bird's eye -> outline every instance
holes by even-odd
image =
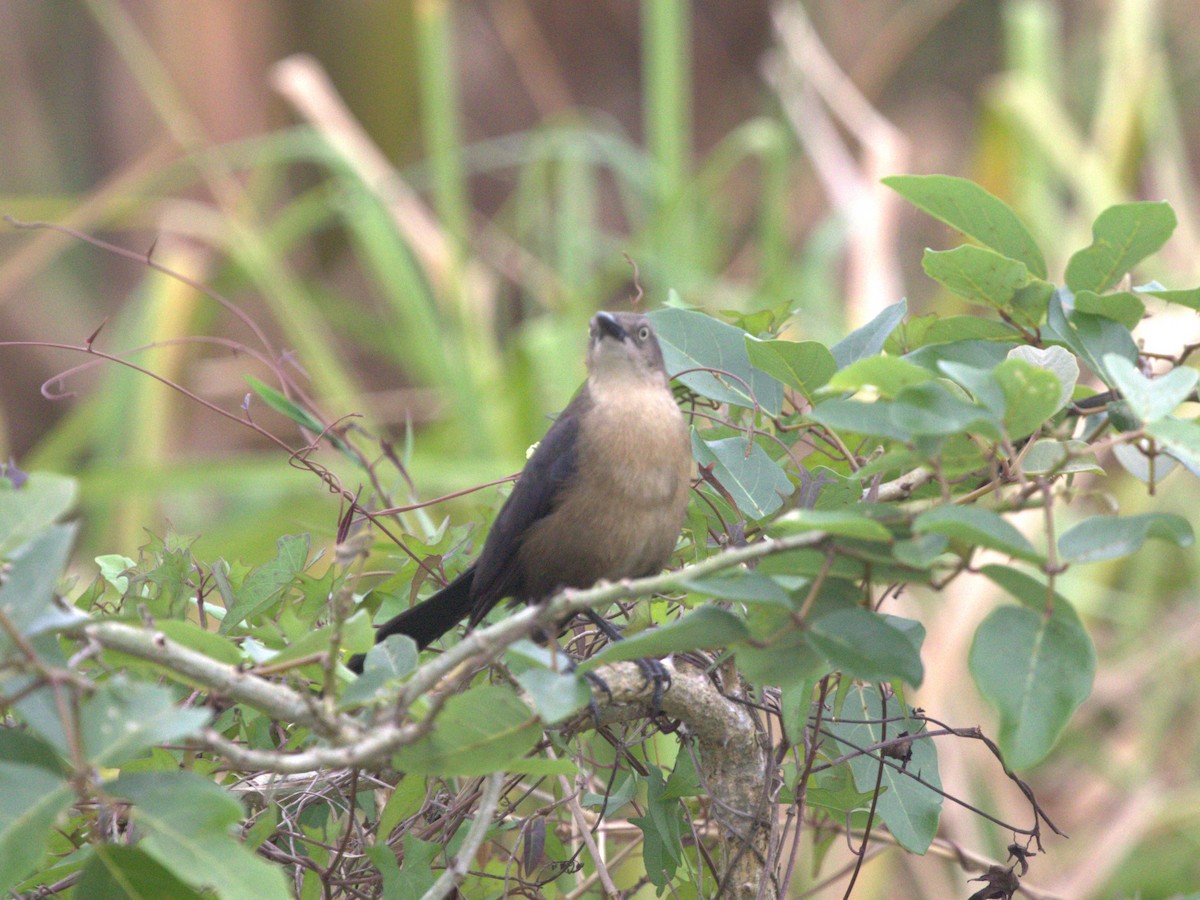
[[[637,335],[639,340],[643,341],[647,340],[650,336],[650,330],[648,326],[643,326],[639,328]]]

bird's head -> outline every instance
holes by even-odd
[[[601,311],[591,319],[587,365],[590,379],[608,379],[666,385],[667,379],[662,352],[652,325],[647,317],[638,313]]]

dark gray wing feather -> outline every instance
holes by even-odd
[[[539,444],[518,479],[512,493],[498,514],[475,566],[470,625],[476,625],[502,599],[515,596],[523,599],[524,586],[517,555],[528,528],[554,510],[559,491],[574,477],[577,460],[576,446],[580,418],[589,402],[585,386],[559,416]]]

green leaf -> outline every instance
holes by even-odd
[[[687,827],[683,817],[683,810],[677,800],[665,798],[665,785],[660,769],[650,765],[646,796],[646,815],[638,817],[632,817],[628,820],[643,831],[643,859],[647,878],[658,888],[664,888],[671,883],[682,857],[682,836]]]
[[[231,794],[208,779],[188,771],[127,773],[107,787],[109,792],[132,802],[131,820],[145,837],[138,846],[179,878],[194,888],[213,888],[226,900],[286,900],[291,895],[285,886],[282,871],[251,852],[233,837],[231,832],[243,815],[242,807]]]
[[[663,800],[673,800],[691,797],[707,796],[707,790],[696,769],[693,755],[688,752],[682,752],[677,755],[675,765],[667,780],[663,795]]]
[[[43,768],[8,762],[0,762],[0,892],[5,894],[37,865],[44,854],[50,830],[59,814],[66,808],[73,794],[64,778]]]
[[[1037,440],[1022,456],[1021,469],[1028,475],[1066,474],[1082,472],[1104,473],[1104,470],[1097,462],[1087,443],[1077,440],[1061,441],[1050,439]]]
[[[919,653],[903,632],[894,627],[877,614],[858,607],[834,611],[813,621],[807,635],[811,645],[827,659],[832,666],[850,677],[865,681],[890,681],[897,678],[918,687],[923,679],[923,668]]]
[[[1195,310],[1200,308],[1200,288],[1179,290],[1136,288],[1140,292],[1158,298],[1166,302],[1184,306]]]
[[[1174,211],[1166,201],[1117,204],[1107,209],[1098,216],[1092,227],[1093,242],[1090,246],[1075,253],[1068,262],[1065,277],[1067,286],[1074,292],[1086,290],[1101,293],[1111,288],[1140,261],[1161,248],[1173,233],[1177,223]]]
[[[1012,326],[994,319],[970,315],[941,316],[936,313],[911,319],[893,334],[886,346],[888,353],[897,353],[925,346],[970,340],[1011,341],[1018,335]]]
[[[1161,377],[1151,380],[1142,375],[1133,364],[1124,358],[1113,354],[1104,356],[1104,363],[1114,387],[1119,391],[1133,413],[1142,423],[1151,423],[1169,416],[1191,395],[1200,379],[1200,371],[1185,367],[1176,367]]]
[[[994,371],[995,378],[1000,382],[1006,400],[1005,427],[1011,439],[1024,438],[1038,429],[1061,408],[1063,386],[1056,374],[1017,358],[1009,358]]]
[[[892,402],[865,403],[857,401],[836,399],[821,402],[809,414],[809,418],[836,431],[893,439],[899,441],[911,441],[912,434],[895,422],[892,417]]]
[[[1037,367],[1053,373],[1060,383],[1059,401],[1054,412],[1064,407],[1071,401],[1079,376],[1079,363],[1072,354],[1062,347],[1054,345],[1044,348],[1021,345],[1009,351],[1006,359],[1018,359]]]
[[[861,359],[877,355],[881,352],[889,336],[896,329],[907,312],[907,304],[905,300],[900,301],[885,308],[870,322],[856,330],[830,349],[838,368],[841,369]]]
[[[0,732],[0,762],[6,762],[37,766],[52,774],[64,776],[68,771],[61,758],[52,745],[30,731],[9,727],[1,727]]]
[[[81,872],[79,880],[75,888],[77,897],[86,897],[90,900],[155,900],[166,897],[181,900],[203,900],[203,895],[180,880],[148,854],[136,847],[100,843],[93,846],[91,855]]]
[[[155,623],[155,628],[171,640],[183,646],[209,657],[214,660],[230,665],[238,665],[244,661],[245,657],[239,646],[222,636],[207,630],[191,620],[175,619],[163,619]]]
[[[115,767],[142,754],[148,748],[156,744],[171,743],[191,735],[210,721],[211,713],[206,709],[185,709],[176,707],[170,690],[161,686],[140,682],[131,682],[119,677],[103,683],[84,704],[80,716],[80,725],[85,753],[89,762],[98,768]]]
[[[902,772],[899,761],[885,758],[881,778],[879,760],[861,753],[848,761],[856,788],[863,793],[873,793],[879,777],[882,791],[876,803],[876,811],[890,832],[904,848],[913,853],[925,854],[937,831],[943,800],[938,793],[912,779],[906,772],[920,773],[921,779],[936,789],[941,787],[936,746],[932,739],[919,739],[912,742],[912,756]],[[841,717],[858,723],[831,722],[830,726],[845,754],[874,745],[905,730],[916,731],[916,726],[906,729],[903,722],[890,721],[885,728],[879,723],[885,711],[876,690],[856,685],[850,687],[842,707]],[[886,704],[888,718],[910,712],[894,697]]]
[[[559,759],[555,760],[537,757],[527,757],[519,759],[515,759],[505,765],[505,771],[509,773],[548,777],[562,775],[574,777],[580,774],[580,768],[570,759]]]
[[[433,871],[433,863],[446,850],[441,844],[421,840],[409,831],[403,836],[404,862],[403,868],[397,868],[395,850],[383,843],[365,850],[383,876],[384,886],[382,897],[415,898],[424,896],[437,880],[437,875]]]
[[[244,376],[247,382],[255,393],[271,408],[316,435],[321,434],[336,448],[354,462],[358,461],[349,446],[334,432],[328,429],[309,411],[299,406],[283,394],[271,388],[252,376]]]
[[[350,684],[342,694],[339,705],[345,708],[368,702],[387,685],[397,684],[403,681],[416,667],[419,655],[415,641],[407,635],[392,635],[372,647],[365,656],[362,674]],[[390,694],[384,691],[384,699],[390,698]]]
[[[386,802],[379,818],[377,830],[377,835],[389,835],[402,822],[418,814],[424,805],[428,791],[426,779],[420,776],[405,775],[401,779]]]
[[[1145,304],[1131,292],[1115,292],[1101,295],[1089,290],[1081,290],[1075,294],[1075,307],[1078,311],[1100,316],[1114,320],[1130,330],[1137,326],[1145,314]]]
[[[749,633],[743,620],[732,613],[714,606],[705,605],[693,610],[673,622],[643,631],[622,641],[612,643],[580,664],[578,672],[592,671],[599,666],[618,661],[662,657],[672,653],[684,652],[692,650],[722,648],[733,642],[748,637]]]
[[[1095,669],[1095,650],[1069,603],[1059,598],[1050,617],[1031,608],[1007,606],[994,610],[977,629],[969,656],[969,667],[980,692],[1000,713],[999,745],[1010,768],[1020,769],[1035,765],[1048,754],[1073,713],[1090,693]]]
[[[1024,571],[1007,565],[989,564],[979,569],[981,573],[1032,610],[1040,612],[1057,603],[1067,603],[1066,599],[1058,592],[1051,593],[1047,584],[1035,578]]]
[[[928,568],[941,555],[946,552],[948,541],[944,535],[930,533],[918,536],[908,540],[897,541],[893,548],[893,554],[897,561],[915,568]]]
[[[828,348],[819,342],[811,341],[795,342],[781,339],[761,340],[747,334],[745,338],[746,349],[751,364],[786,385],[801,392],[806,397],[811,398],[816,390],[822,387],[836,371],[836,364]]]
[[[516,675],[516,679],[533,701],[539,717],[547,724],[552,725],[564,721],[588,705],[592,695],[588,682],[576,673],[562,673],[543,668],[530,668]]]
[[[818,772],[813,776],[805,797],[808,805],[832,812],[840,821],[851,812],[870,809],[873,794],[874,782],[871,783],[871,790],[860,792],[854,786],[853,774],[848,766],[838,766]]]
[[[1010,342],[970,340],[926,346],[909,353],[904,358],[935,373],[940,373],[944,364],[948,362],[959,363],[977,369],[989,371],[1001,363],[1014,345]]]
[[[738,643],[734,649],[739,673],[755,685],[762,686],[774,685],[786,690],[810,682],[828,673],[829,665],[822,654],[815,650],[800,631],[790,627],[790,622],[784,622],[770,637],[769,644],[759,641]]]
[[[511,690],[493,684],[474,688],[449,699],[437,719],[436,727],[412,744],[398,749],[393,761],[395,767],[410,774],[478,776],[504,769],[507,764],[522,756],[534,746],[541,733],[541,727],[529,709]]]
[[[1069,314],[1063,304],[1063,296],[1057,292],[1050,302],[1047,323],[1047,335],[1062,342],[1098,375],[1108,381],[1103,359],[1108,354],[1116,354],[1132,363],[1136,363],[1139,351],[1128,329],[1110,319],[1073,310]]]
[[[684,587],[695,593],[719,599],[755,603],[768,603],[787,607],[791,606],[789,594],[776,580],[756,570],[739,568],[701,578],[693,578],[684,582]]]
[[[968,245],[964,245],[948,251],[925,250],[922,265],[927,275],[954,293],[972,302],[1008,312],[1012,309],[1011,302],[1017,291],[1029,283],[1031,275],[1024,264],[984,248]]]
[[[1058,542],[1059,556],[1064,563],[1078,563],[1094,562],[1128,555],[1138,551],[1146,540],[1153,537],[1170,541],[1181,547],[1191,546],[1195,535],[1189,522],[1178,515],[1160,513],[1150,513],[1125,517],[1107,516],[1094,516],[1084,520],[1062,534]]]
[[[690,372],[677,378],[694,391],[717,401],[752,408],[756,401],[769,415],[777,415],[781,411],[783,394],[781,383],[766,372],[752,365],[746,349],[746,332],[701,313],[682,309],[664,308],[650,313],[663,353],[667,371],[673,375],[689,369],[706,368],[728,372],[736,378],[725,378],[707,371]]]
[[[235,594],[235,600],[219,627],[219,633],[226,634],[235,626],[262,613],[280,599],[284,590],[293,582],[306,565],[309,551],[310,537],[306,534],[298,536],[282,536],[276,541],[277,553],[275,558],[249,574]]]
[[[838,371],[829,381],[827,389],[831,391],[856,391],[873,388],[880,396],[892,398],[904,387],[925,382],[933,378],[932,373],[901,358],[885,356],[871,356],[859,360]]]
[[[77,623],[87,617],[73,608],[63,608],[54,603],[55,587],[64,570],[77,528],[77,525],[51,525],[10,555],[11,566],[0,588],[0,609],[20,634],[30,637]],[[7,633],[0,631],[0,657],[11,645]]]
[[[78,491],[77,479],[57,474],[35,472],[17,489],[8,478],[0,478],[0,558],[6,557],[17,547],[52,524],[74,504]]]
[[[898,395],[890,411],[891,418],[897,427],[917,436],[942,436],[954,434],[990,424],[993,420],[990,412],[982,406],[963,400],[953,394],[941,383],[931,381],[903,389]]]
[[[995,512],[981,507],[949,505],[936,507],[919,514],[913,524],[914,532],[939,534],[975,546],[985,547],[999,551],[1013,557],[1037,564],[1045,561],[1024,535]]]
[[[1200,475],[1200,425],[1192,421],[1186,421],[1173,418],[1166,418],[1150,423],[1146,430],[1160,446],[1185,465],[1195,474]]]
[[[856,509],[844,509],[834,510],[794,509],[773,521],[768,528],[772,536],[792,535],[813,531],[820,531],[833,535],[877,542],[891,542],[892,534],[885,526]]]
[[[703,440],[693,431],[692,447],[695,458],[700,465],[715,464],[712,474],[730,494],[741,512],[752,519],[763,519],[782,505],[783,499],[792,493],[793,485],[778,464],[771,459],[762,448],[742,437],[735,437],[712,441]]]
[[[1159,483],[1180,465],[1179,460],[1163,448],[1159,448],[1152,454],[1143,450],[1142,446],[1150,441],[1139,441],[1132,444],[1118,444],[1112,447],[1113,454],[1124,469],[1138,479],[1146,483]],[[1097,471],[1103,471],[1098,465]]]
[[[1007,257],[1022,262],[1029,271],[1039,278],[1047,278],[1047,268],[1041,252],[1028,229],[1007,204],[978,185],[963,178],[941,175],[916,176],[902,175],[883,178],[881,182],[896,191],[911,203],[941,221]]]

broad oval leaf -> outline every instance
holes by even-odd
[[[918,687],[923,679],[923,667],[918,650],[906,635],[879,615],[859,607],[834,611],[813,621],[806,635],[811,645],[827,659],[830,665],[853,678],[865,681],[890,681],[897,678]]]
[[[1190,522],[1177,515],[1160,513],[1149,513],[1125,517],[1107,516],[1094,516],[1079,523],[1062,534],[1058,542],[1059,555],[1063,562],[1074,563],[1093,562],[1131,554],[1139,550],[1146,540],[1152,537],[1171,541],[1181,547],[1190,546],[1195,538]]]
[[[1104,473],[1104,469],[1098,464],[1092,451],[1085,442],[1076,440],[1061,441],[1050,439],[1042,439],[1037,441],[1024,452],[1021,458],[1021,469],[1028,475],[1066,474],[1084,472]],[[1127,445],[1118,445],[1114,450],[1124,450]]]
[[[76,887],[76,896],[99,898],[128,898],[132,900],[169,897],[173,900],[205,900],[205,895],[195,890],[179,879],[151,856],[139,848],[107,843],[92,845],[92,854],[84,866]]]
[[[836,370],[836,364],[830,350],[824,345],[815,341],[795,342],[781,339],[760,340],[748,334],[744,336],[746,349],[751,363],[777,380],[811,398],[815,391],[825,385]]]
[[[399,749],[394,758],[395,768],[414,774],[478,776],[504,769],[505,765],[522,756],[534,746],[542,730],[529,709],[512,691],[496,685],[486,685],[472,689],[448,699],[432,730],[412,744]]]
[[[1079,377],[1079,366],[1075,356],[1061,346],[1054,345],[1044,348],[1021,345],[1010,350],[1007,359],[1019,359],[1039,368],[1049,371],[1055,375],[1061,385],[1059,403],[1055,412],[1067,405],[1070,401]]]
[[[1031,281],[1029,271],[1023,263],[981,247],[964,245],[947,251],[925,250],[922,262],[926,274],[952,292],[968,301],[1011,313],[1014,295]]]
[[[87,617],[72,607],[61,607],[53,602],[56,585],[63,572],[77,528],[75,524],[50,526],[29,540],[12,554],[10,567],[0,588],[0,607],[11,626],[24,636],[30,637],[76,623]],[[0,631],[0,657],[11,643],[7,634]]]
[[[980,186],[964,178],[942,175],[898,175],[882,179],[882,183],[896,191],[911,203],[932,216],[1009,258],[1020,261],[1037,277],[1045,279],[1047,272],[1045,260],[1032,235],[1013,210],[1001,200]]]
[[[1049,304],[1045,336],[1062,342],[1095,373],[1108,381],[1104,360],[1107,354],[1116,354],[1134,364],[1140,352],[1128,329],[1113,320],[1068,308],[1072,298],[1069,292],[1060,289],[1052,298]]]
[[[755,443],[738,436],[709,442],[701,439],[693,432],[693,454],[700,465],[714,464],[713,475],[730,494],[741,512],[752,519],[765,518],[781,506],[784,498],[792,493],[793,485],[781,468]]]
[[[0,555],[5,556],[21,544],[53,523],[73,505],[78,492],[78,482],[74,478],[50,473],[34,472],[16,489],[8,478],[0,478]]]
[[[1126,291],[1102,294],[1087,290],[1080,290],[1075,293],[1075,308],[1079,311],[1100,316],[1114,320],[1130,330],[1136,327],[1145,314],[1145,305],[1135,294]]]
[[[843,368],[861,359],[877,355],[881,352],[888,338],[899,325],[907,311],[907,302],[903,299],[884,309],[870,322],[856,330],[830,349],[839,369]]]
[[[1074,712],[1090,693],[1095,669],[1095,650],[1069,603],[1059,598],[1050,617],[1027,607],[1004,606],[992,612],[977,629],[969,656],[969,666],[979,690],[1000,714],[999,742],[1007,765],[1016,770],[1032,766],[1047,755]]]
[[[516,675],[516,679],[533,701],[539,717],[547,724],[554,724],[564,721],[586,706],[592,697],[591,690],[586,680],[577,673],[555,672],[545,668],[530,668]]]
[[[884,709],[877,690],[855,685],[848,690],[840,717],[854,722],[831,721],[829,725],[844,754],[854,754],[848,761],[857,791],[864,793],[874,793],[877,780],[882,790],[876,802],[876,811],[900,845],[912,853],[923,854],[928,850],[937,831],[943,800],[936,790],[941,788],[936,745],[933,739],[914,739],[911,745],[912,756],[902,772],[900,761],[886,759],[881,772],[879,758],[857,752],[879,743],[882,739],[898,736],[905,727],[901,721],[889,721],[885,729],[880,723],[885,713],[889,719],[908,712],[896,698],[890,700]],[[917,783],[907,772],[919,772],[924,784]],[[917,731],[916,723],[907,730]]]
[[[734,614],[715,606],[705,605],[692,611],[671,623],[654,628],[647,629],[627,639],[610,644],[580,664],[579,672],[592,671],[601,665],[621,661],[662,657],[669,654],[693,650],[723,648],[750,635],[743,620]]]
[[[1151,380],[1142,375],[1133,364],[1123,357],[1108,353],[1104,358],[1104,363],[1114,387],[1118,389],[1132,411],[1142,422],[1149,423],[1162,419],[1174,412],[1194,391],[1200,378],[1200,371],[1185,367],[1176,367],[1161,377]]]
[[[87,760],[98,768],[114,767],[137,756],[153,745],[177,741],[194,733],[210,720],[212,714],[205,708],[176,708],[170,689],[156,685],[115,678],[106,682],[84,703],[80,715],[80,728]]]
[[[782,406],[783,391],[781,383],[765,371],[752,365],[746,347],[746,332],[699,312],[675,308],[664,308],[650,313],[665,360],[667,371],[697,393],[718,401],[751,408],[756,403],[772,416],[778,414]],[[719,370],[716,374],[708,371],[693,371],[681,376],[677,373],[696,368]],[[720,377],[721,371],[731,373],[735,378]]]
[[[837,372],[829,381],[827,391],[856,391],[872,387],[880,396],[892,398],[903,388],[930,380],[933,376],[929,371],[899,357],[883,356],[872,356],[857,361]]]
[[[890,416],[898,428],[917,436],[943,436],[963,432],[974,427],[991,425],[992,419],[990,411],[983,407],[955,396],[942,384],[932,381],[907,387],[900,392],[891,407]]]
[[[231,830],[243,815],[241,804],[227,791],[206,778],[188,771],[126,773],[107,787],[112,794],[133,801],[130,818],[144,836],[139,846],[175,875],[193,887],[212,887],[225,900],[286,900],[290,895],[284,884],[283,871],[256,855],[233,837]]]
[[[1020,359],[1012,358],[1002,363],[993,373],[1003,389],[1006,403],[1004,422],[1006,430],[1012,439],[1024,438],[1035,431],[1061,408],[1062,384],[1056,374]]]
[[[1035,563],[1045,561],[1024,535],[995,512],[978,506],[959,506],[951,505],[932,508],[920,514],[914,522],[914,532],[941,534],[949,538],[996,550],[1013,557]]]
[[[1093,243],[1075,253],[1068,262],[1065,275],[1066,284],[1073,291],[1089,290],[1099,294],[1112,287],[1141,260],[1160,249],[1173,233],[1177,223],[1174,211],[1166,201],[1143,201],[1115,205],[1102,212],[1092,226]]]
[[[65,779],[42,768],[0,760],[0,891],[7,895],[10,889],[36,866],[43,856],[50,831],[59,813],[66,808],[72,798],[72,791]]]
[[[794,509],[770,523],[769,531],[773,536],[797,534],[812,531],[822,531],[828,534],[871,541],[887,542],[892,540],[892,534],[884,525],[853,509],[822,510],[808,509]]]
[[[892,404],[888,402],[867,403],[858,401],[834,399],[819,403],[809,414],[810,419],[837,431],[851,432],[856,434],[894,439],[900,441],[911,440],[912,434],[893,420],[891,414]]]

